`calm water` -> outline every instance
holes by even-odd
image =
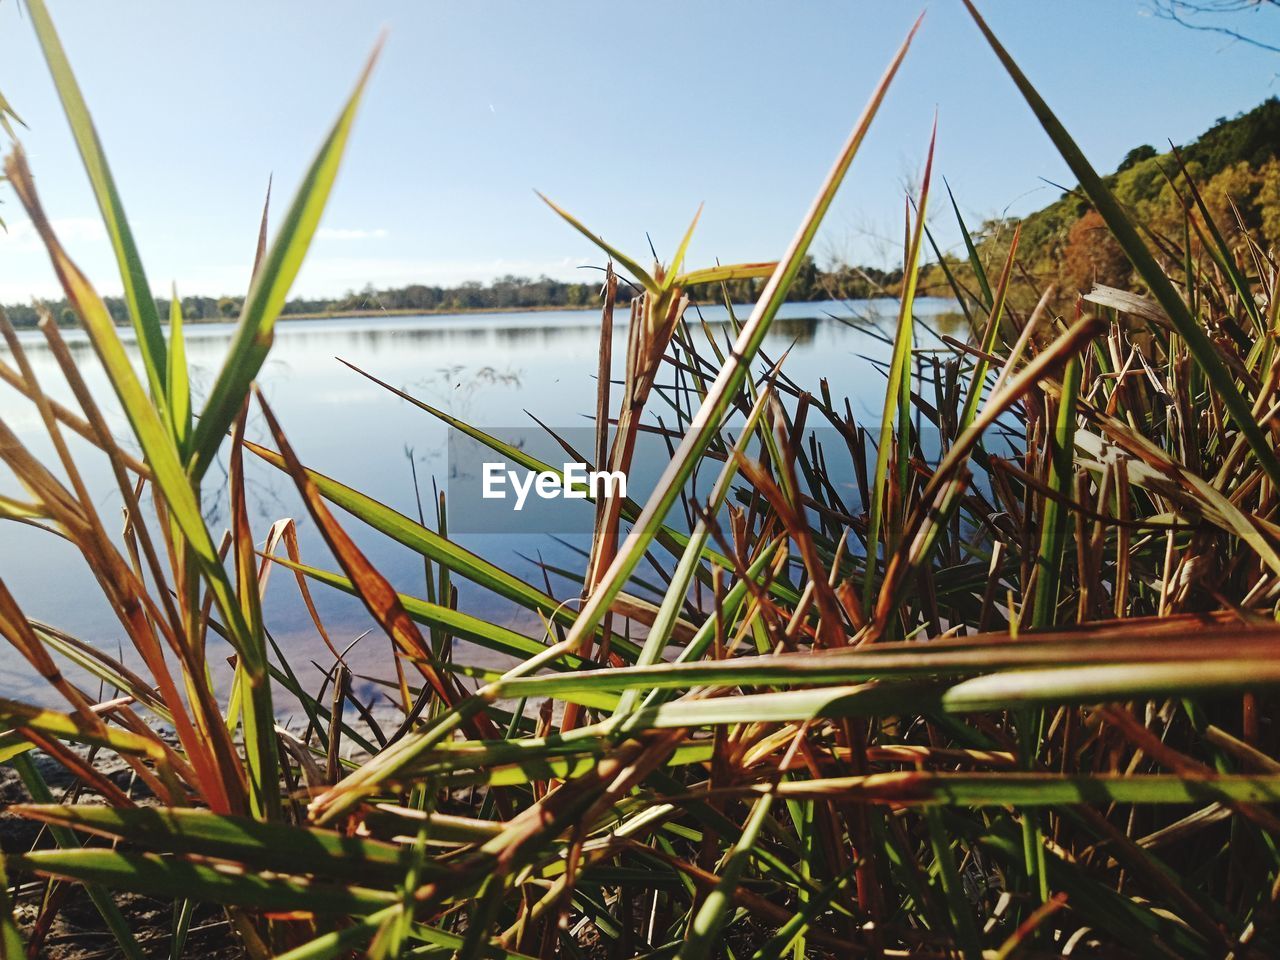
[[[258,380],[302,461],[412,516],[418,515],[409,458],[413,458],[431,526],[433,477],[444,483],[446,433],[442,424],[340,364],[339,357],[478,426],[531,424],[525,411],[556,427],[588,427],[594,408],[599,332],[597,311],[283,322],[279,325],[272,354]],[[819,378],[826,376],[836,397],[848,396],[859,420],[877,423],[885,382],[870,360],[887,360],[888,347],[870,334],[831,317],[864,318],[889,326],[896,314],[896,303],[789,304],[775,323],[763,349],[775,358],[791,346],[786,370],[800,385],[817,392]],[[125,639],[75,552],[59,539],[17,523],[0,524],[0,573],[29,617],[46,621],[113,652]],[[265,600],[266,623],[306,683],[319,682],[312,660],[328,665],[327,655],[308,618],[290,574],[275,571]],[[250,513],[259,541],[279,517],[298,517],[304,561],[336,569],[285,476],[253,461],[248,470]],[[572,567],[574,553],[547,536],[478,534],[457,537],[466,547],[541,585],[542,577],[529,556]],[[405,593],[423,595],[421,559],[342,514],[348,530],[380,569]],[[207,389],[226,351],[232,325],[212,324],[189,328],[188,353],[198,394]],[[370,625],[359,602],[318,585],[313,592],[332,637],[340,647]],[[52,465],[54,454],[32,404],[0,384],[0,415],[30,448]],[[100,455],[78,440],[75,451],[109,530],[120,515],[120,500]],[[43,689],[8,647],[0,649],[0,696],[42,701]],[[459,582],[461,609],[533,630],[523,615],[483,591]],[[46,392],[66,402],[71,399],[38,333],[20,335]],[[111,394],[93,351],[79,330],[66,333],[83,375],[101,399]],[[357,647],[356,665],[380,676],[389,672],[387,642],[372,634]],[[946,322],[950,301],[919,302],[918,315]],[[621,324],[615,331],[615,375],[619,375],[626,333]],[[579,585],[563,579],[551,583],[557,597],[575,596]],[[219,503],[207,504],[216,537],[226,522]],[[14,479],[0,466],[0,492],[22,495]],[[103,402],[121,437],[128,431],[117,407]],[[255,411],[249,436],[263,441],[265,429]],[[703,311],[708,321],[723,322],[723,309]],[[224,474],[217,465],[209,472],[211,486]]]

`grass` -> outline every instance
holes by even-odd
[[[30,797],[7,814],[48,829],[1,861],[0,939],[6,957],[40,952],[72,886],[81,884],[120,956],[182,956],[196,910],[220,909],[231,948],[251,957],[939,957],[1271,957],[1280,952],[1279,733],[1274,727],[1279,580],[1280,294],[1273,250],[1228,247],[1183,172],[1168,171],[1188,198],[1181,237],[1143,235],[976,12],[976,22],[1142,278],[1138,292],[1101,289],[1067,304],[1045,291],[1030,314],[1012,307],[1018,237],[1000,265],[967,244],[979,290],[954,289],[973,330],[943,358],[919,352],[911,296],[924,251],[930,175],[907,209],[903,307],[892,332],[883,423],[858,424],[825,380],[814,394],[759,348],[912,43],[902,43],[778,262],[686,269],[688,233],[668,264],[640,265],[552,203],[613,262],[603,287],[594,462],[627,470],[640,432],[664,417],[673,458],[649,501],[601,501],[578,604],[567,603],[450,541],[443,503],[435,529],[310,468],[254,386],[285,298],[329,196],[368,72],[361,77],[270,240],[265,210],[253,281],[228,358],[202,403],[191,393],[179,316],[164,337],[102,148],[42,0],[29,0],[33,20],[115,248],[143,360],[138,376],[98,296],[50,228],[20,148],[5,169],[127,414],[128,432],[113,434],[48,315],[39,325],[77,403],[49,400],[8,323],[2,377],[32,404],[51,438],[54,462],[40,462],[0,420],[0,455],[26,494],[0,500],[0,517],[68,540],[96,580],[141,669],[28,616],[0,581],[0,633],[47,683],[61,709],[0,700],[0,759],[15,766]],[[387,641],[386,689],[398,712],[393,729],[354,699],[338,649],[326,689],[307,691],[272,642],[259,594],[273,564],[292,572],[327,642],[311,592],[334,588],[360,598]],[[292,521],[252,530],[243,476],[246,452],[288,475],[334,558],[332,571],[300,557]],[[752,313],[724,333],[692,321],[686,287],[745,276],[769,277]],[[425,597],[399,595],[346,532],[364,524],[423,558]],[[123,531],[108,530],[67,441],[74,433],[110,464],[126,509]],[[526,609],[544,629],[525,633],[455,609],[453,581],[468,580]],[[616,271],[645,292],[631,304],[621,381],[611,380]],[[218,457],[228,462],[229,530],[210,530],[200,509]],[[128,917],[139,896],[173,903],[169,935],[148,937]],[[231,687],[217,687],[205,665],[211,633],[236,651]],[[278,698],[296,698],[311,720],[302,738],[274,726]],[[32,756],[63,766],[76,785],[57,803]],[[692,503],[688,479],[701,467],[719,477],[707,503]],[[503,673],[467,663],[476,646],[516,658]],[[249,406],[262,410],[273,445],[244,438]],[[650,606],[631,595],[642,563],[663,596]],[[472,425],[451,425],[541,470],[545,467]],[[842,472],[858,477],[859,501],[843,502],[829,480]],[[809,444],[813,424],[833,428],[846,452]],[[667,520],[677,504],[698,522],[685,534]],[[937,431],[942,454],[929,459],[922,430]],[[130,773],[125,786],[105,771],[110,757]],[[428,417],[451,417],[398,390]]]

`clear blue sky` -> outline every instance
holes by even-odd
[[[1057,195],[1038,178],[1066,182],[1067,172],[956,0],[894,0],[593,3],[585,2],[240,2],[193,4],[51,0],[51,10],[90,104],[156,289],[218,295],[244,291],[266,177],[274,173],[278,212],[321,139],[382,27],[390,31],[328,212],[295,291],[313,296],[411,282],[449,283],[509,273],[583,277],[576,264],[600,261],[593,248],[543,207],[531,190],[541,188],[621,247],[641,253],[649,230],[660,253],[669,253],[700,201],[706,206],[690,262],[766,259],[780,254],[865,98],[916,14],[927,5],[925,24],[818,241],[817,253],[882,264],[899,257],[903,190],[921,166],[935,106],[939,113],[938,163],[971,218],[1036,209]],[[1215,121],[1280,92],[1280,57],[1155,19],[1140,0],[985,0],[987,18],[1098,167],[1109,170],[1136,144],[1189,140]],[[13,1],[0,3],[0,87],[31,127],[21,133],[47,207],[64,231],[71,251],[106,293],[119,290],[91,196],[24,11]],[[10,234],[0,237],[0,302],[53,294],[55,285],[12,195],[0,185]]]

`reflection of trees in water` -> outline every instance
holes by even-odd
[[[74,361],[77,368],[90,361],[95,355],[93,348],[87,339],[76,337],[69,337],[63,336],[68,352]],[[47,352],[46,342],[42,339],[38,341],[25,342],[23,346],[28,353],[39,354]]]
[[[950,311],[936,314],[930,317],[930,322],[938,332],[955,337],[965,336],[969,331],[969,324],[965,316],[957,311]]]
[[[594,345],[599,339],[598,329],[584,326],[566,326],[549,327],[545,326],[515,327],[502,327],[493,329],[494,339],[504,346],[557,346],[568,344]]]
[[[393,349],[398,351],[406,347],[430,344],[436,346],[466,346],[482,344],[488,339],[488,330],[472,328],[393,328],[353,326],[342,331],[342,340],[354,347],[360,347],[371,353],[384,353]],[[332,336],[327,334],[321,339],[328,340]]]
[[[564,347],[570,345],[592,348],[598,341],[598,322],[565,322],[560,318],[548,317],[546,322],[537,322],[536,316],[529,322],[503,324],[488,322],[468,326],[429,322],[412,325],[326,321],[284,323],[277,329],[278,351],[274,360],[289,349],[336,350],[353,359],[428,347],[436,351],[460,348]],[[210,370],[217,367],[231,334],[223,330],[203,332],[197,329],[188,331],[188,355],[206,354]],[[770,335],[804,344],[811,342],[822,316],[776,317]],[[89,362],[95,353],[88,340],[77,337],[68,340],[68,346],[77,363]],[[727,317],[703,317],[712,327],[728,326]],[[619,316],[615,335],[625,337],[626,319]],[[29,347],[38,352],[36,342]],[[126,348],[135,351],[132,342]]]
[[[768,336],[770,340],[786,340],[801,345],[812,342],[819,324],[824,318],[817,316],[794,317],[784,316],[776,316],[771,324]],[[726,335],[732,340],[732,333],[729,318],[720,316],[712,317],[703,316],[701,312],[691,308],[686,315],[689,320],[697,319],[713,329],[723,329],[729,331]],[[746,313],[739,314],[739,321],[745,319]]]
[[[330,329],[286,329],[279,337],[291,346],[305,347],[338,344],[349,353],[384,354],[393,350],[399,352],[409,347],[431,347],[437,350],[450,347],[481,348],[488,346],[537,343],[594,342],[599,335],[593,326],[580,324],[477,325],[463,326],[442,323],[436,326],[395,326],[352,324]]]
[[[770,334],[785,338],[790,342],[802,345],[812,342],[820,320],[815,317],[794,318],[778,317],[772,323]]]

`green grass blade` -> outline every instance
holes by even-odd
[[[500,439],[394,386],[353,364],[339,358],[346,366],[404,400],[479,443],[499,453],[512,462],[534,473],[552,473],[563,479],[563,469],[538,459],[523,449]],[[691,537],[670,526],[663,526],[655,539],[674,552],[683,552]],[[625,520],[634,521],[642,511],[642,506],[628,496],[622,500],[621,515]],[[704,546],[704,557],[727,569],[733,565],[729,559],[709,546]],[[799,596],[780,583],[770,587],[790,602],[796,602]],[[589,487],[574,483],[571,488],[584,493],[586,501],[594,503],[595,499]]]
[[[1272,677],[1266,667],[1277,651],[1273,630],[1215,631],[1192,619],[1183,633],[1166,632],[1136,641],[1123,635],[1128,628],[1087,633],[1078,628],[1036,632],[1016,644],[1004,633],[974,638],[972,642],[933,641],[928,646],[912,643],[866,645],[816,656],[805,653],[743,656],[725,660],[697,660],[684,653],[675,661],[642,666],[575,671],[551,675],[508,677],[501,681],[503,696],[539,698],[586,690],[675,689],[772,686],[783,687],[937,677],[1004,677],[1015,681],[1035,670],[1058,670],[1057,676],[1069,676],[1072,670],[1142,664],[1152,671],[1174,664],[1193,676],[1203,669],[1220,670],[1241,684]],[[1137,621],[1136,626],[1152,629],[1152,621]],[[726,605],[735,596],[732,588],[726,595]]]
[[[1196,206],[1213,241],[1213,245],[1205,244],[1211,255],[1228,276],[1243,308],[1248,312],[1258,334],[1265,334],[1266,326],[1245,274],[1240,268],[1231,249],[1228,245],[1184,162],[1180,151],[1175,147],[1172,151]]]
[[[185,951],[185,946],[195,908],[195,902],[189,898],[184,898],[179,901],[175,901],[169,956],[169,960],[180,960]]]
[[[164,702],[145,680],[92,645],[56,630],[38,621],[29,621],[40,641],[62,657],[108,686],[132,697],[165,723],[172,724],[173,718]]]
[[[789,781],[777,785],[761,784],[736,790],[749,795],[769,790],[786,797],[837,797],[846,802],[929,806],[1034,808],[1072,805],[1142,804],[1273,803],[1280,799],[1280,774],[1251,775],[1183,776],[1171,774],[1130,775],[1126,774],[1070,775],[1047,773],[942,773],[919,771],[902,771],[851,777]]]
[[[136,334],[152,397],[162,412],[168,395],[166,347],[154,299],[112,175],[85,101],[43,0],[29,0],[27,5],[33,25],[87,173],[119,266],[128,311]]]
[[[50,709],[38,707],[6,699],[0,699],[0,729],[27,728],[58,739],[111,749],[117,752],[148,757],[158,762],[165,762],[167,758],[160,744],[155,740],[124,730],[107,726],[89,730],[77,716]]]
[[[886,522],[886,488],[890,474],[890,459],[894,454],[894,420],[898,420],[895,468],[899,489],[905,490],[910,452],[909,442],[912,350],[914,345],[914,299],[919,277],[919,267],[936,136],[935,118],[914,226],[904,263],[904,287],[901,299],[877,444],[877,456],[870,505],[866,546],[866,567],[863,588],[863,607],[871,608],[880,543]],[[883,537],[887,546],[891,547],[896,539]]]
[[[16,148],[4,166],[47,250],[62,287],[88,333],[151,470],[153,481],[164,498],[170,521],[181,534],[185,548],[205,578],[243,666],[255,682],[254,715],[246,718],[251,746],[248,753],[255,794],[275,789],[277,765],[269,687],[266,683],[266,652],[250,632],[216,546],[204,522],[201,504],[183,466],[169,424],[148,399],[102,299],[60,245],[40,205],[22,150]]]
[[[144,960],[144,955],[134,936],[131,928],[114,901],[106,891],[95,885],[87,885],[85,891],[114,937],[122,955],[127,960]],[[15,757],[13,765],[32,799],[39,803],[53,803],[54,798],[39,770],[28,756]],[[81,846],[70,829],[52,824],[50,832],[58,846],[63,849],[77,849]]]
[[[982,960],[983,956],[980,939],[973,921],[973,910],[965,895],[962,881],[951,846],[950,838],[939,814],[935,809],[928,809],[925,818],[939,883],[942,889],[954,931],[964,960]]]
[[[655,664],[661,660],[698,567],[702,562],[704,548],[709,538],[709,530],[704,520],[699,520],[668,584],[661,603],[635,664],[641,667]],[[741,433],[713,488],[706,510],[708,516],[717,516],[722,508],[738,469],[739,457],[744,454],[751,437],[766,407],[771,391],[763,390],[747,418]],[[627,691],[620,700],[616,713],[620,715],[627,713],[637,703],[638,694],[634,691]]]
[[[693,919],[684,943],[676,955],[676,960],[706,960],[713,955],[720,941],[722,930],[733,904],[733,894],[745,872],[758,837],[770,812],[773,800],[772,796],[764,795],[757,800],[721,870],[718,884],[707,897]]]
[[[82,804],[67,805],[48,803],[16,805],[9,809],[18,816],[168,854],[197,855],[232,861],[264,870],[312,874],[333,879],[378,878],[392,882],[403,873],[404,852],[398,845],[328,831],[279,823],[264,823],[250,818],[219,815],[197,808],[143,808],[120,809]],[[433,862],[427,865],[436,876],[449,872]]]
[[[918,20],[885,72],[798,229],[784,257],[779,262],[737,338],[732,354],[722,367],[644,509],[599,584],[588,599],[570,632],[570,643],[579,644],[595,629],[642,559],[713,437],[748,373],[748,365],[755,356],[804,261],[819,226],[862,143],[919,26]]]
[[[848,886],[853,877],[853,867],[827,884],[816,894],[802,901],[802,906],[789,921],[780,927],[776,933],[752,955],[751,960],[781,960],[795,943],[798,951],[803,943],[804,932],[812,926],[817,919],[828,910],[834,898]],[[802,957],[807,954],[798,953]]]
[[[309,911],[332,915],[364,915],[381,910],[397,900],[396,893],[351,885],[325,884],[281,876],[266,877],[221,869],[180,859],[147,854],[124,853],[100,848],[82,848],[75,850],[43,850],[5,856],[5,864],[10,871],[98,884],[111,889],[167,899],[177,890],[204,901],[270,912]]]
[[[703,268],[685,273],[676,278],[675,285],[686,288],[706,284],[746,279],[764,279],[772,275],[777,267],[777,262],[762,262],[727,265]]]
[[[1080,703],[1090,704],[1167,696],[1192,696],[1198,693],[1231,693],[1274,688],[1280,684],[1280,664],[1263,659],[1250,661],[1201,660],[1185,663],[1136,662],[1008,671],[963,681],[949,689],[941,698],[946,711],[960,713],[1010,709],[1020,705]]]
[[[684,264],[688,248],[695,231],[704,206],[700,204],[681,241],[668,267],[666,276],[663,285],[666,289],[670,289],[679,284],[681,270]]]
[[[199,479],[206,471],[248,394],[249,387],[265,359],[273,340],[275,324],[309,247],[330,194],[366,83],[380,50],[381,43],[373,51],[354,90],[306,174],[272,244],[254,277],[228,354],[205,403],[193,437],[189,469],[192,476]]]
[[[12,900],[9,894],[9,881],[2,860],[0,860],[0,949],[5,960],[17,960],[26,956],[26,948],[16,923]]]
[[[1045,496],[1039,548],[1036,561],[1038,574],[1031,626],[1039,628],[1051,626],[1055,621],[1069,517],[1063,498],[1071,501],[1074,478],[1076,403],[1081,384],[1082,363],[1077,355],[1069,361],[1064,371],[1062,388],[1049,454],[1049,487],[1057,496]]]
[[[983,356],[976,358],[969,389],[966,395],[957,433],[962,434],[971,426],[978,412],[978,403],[981,397],[990,362],[985,355],[991,355],[999,335],[999,330],[1020,238],[1021,228],[1021,223],[1015,229],[1006,263],[999,279],[996,294],[989,304],[988,322],[980,346]]]
[[[227,714],[229,726],[234,727],[238,694],[243,697],[243,729],[246,742],[255,745],[248,752],[250,772],[250,808],[254,815],[264,820],[279,820],[282,811],[281,792],[278,782],[265,776],[275,771],[275,765],[263,766],[265,755],[275,750],[274,719],[269,675],[265,668],[268,658],[254,548],[245,495],[242,440],[248,413],[248,402],[242,404],[235,423],[228,474],[233,564],[243,632],[239,645],[254,651],[254,659],[242,658],[237,662],[233,693]]]
[[[913,709],[924,710],[936,699],[930,695],[930,687],[922,684],[876,684],[872,683],[810,690],[795,690],[702,700],[683,700],[642,707],[616,726],[619,733],[632,733],[644,730],[773,722],[804,721],[820,717],[834,719],[856,716],[869,716],[881,711],[888,712],[907,703],[913,703]]]
[[[490,650],[522,658],[539,654],[547,649],[546,644],[520,633],[454,609],[399,593],[399,599],[408,614],[416,621],[428,626],[441,628],[451,636],[469,641]],[[285,558],[273,557],[274,562],[322,583],[352,595],[357,595],[354,586],[348,578],[332,572],[293,562]],[[549,665],[553,669],[577,669],[587,663],[580,658],[566,653],[562,658]],[[635,646],[628,643],[622,650],[632,653],[637,652]]]
[[[651,293],[657,294],[661,288],[655,279],[635,261],[605,241],[599,235],[595,234],[579,220],[539,191],[535,191],[538,197],[571,226],[606,253]]]
[[[4,95],[0,92],[0,128],[13,140],[17,139],[16,133],[11,123],[15,122],[21,126],[26,127],[25,123],[13,108],[11,104]]]
[[[962,235],[970,265],[981,290],[985,306],[990,310],[993,304],[993,295],[986,272],[975,244],[962,216],[957,202],[949,184],[944,181],[950,203]]]
[[[338,930],[324,934],[306,943],[277,955],[275,960],[330,960],[335,957],[347,956],[374,937],[385,925],[397,919],[403,912],[402,906],[397,904],[362,918]]]
[[[175,286],[171,293],[169,324],[170,336],[168,351],[168,373],[167,380],[169,413],[172,421],[175,440],[179,450],[185,457],[192,429],[192,412],[190,384],[186,353],[181,303]]]

